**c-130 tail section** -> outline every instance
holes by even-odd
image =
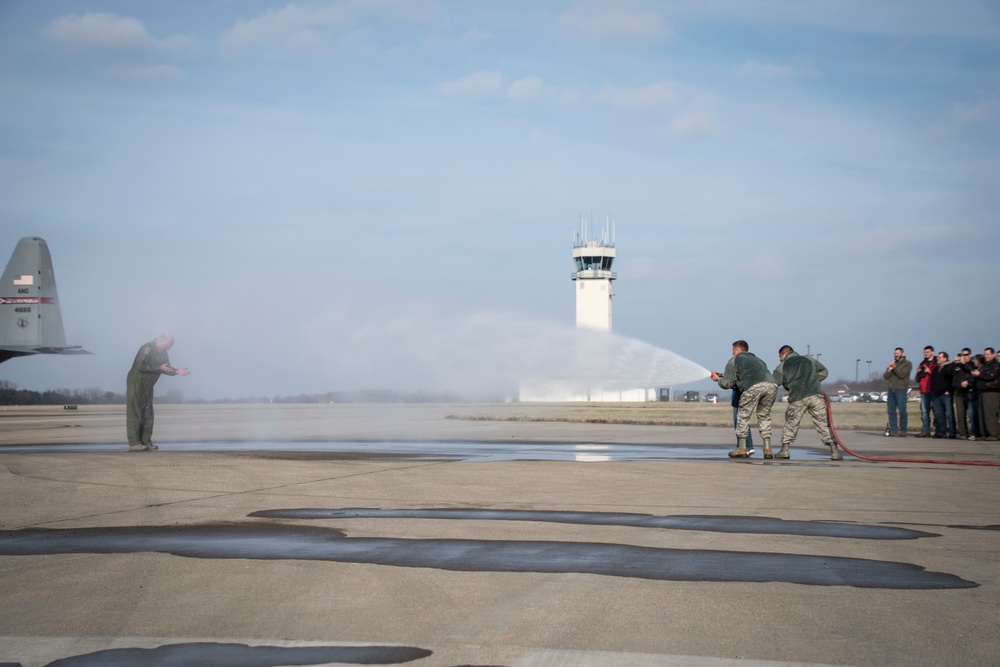
[[[78,346],[67,346],[57,293],[55,278],[50,252],[44,239],[37,237],[25,237],[19,241],[4,271],[0,287],[0,362],[19,356],[35,354],[91,354]]]

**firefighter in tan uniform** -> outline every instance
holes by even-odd
[[[790,459],[789,446],[795,439],[803,416],[807,411],[812,419],[815,428],[822,442],[830,448],[832,460],[841,460],[842,456],[832,435],[829,426],[828,412],[820,383],[828,377],[828,370],[816,359],[799,355],[787,344],[778,349],[780,362],[773,372],[776,381],[786,388],[789,393],[780,451],[773,456],[778,459]]]
[[[736,431],[737,439],[737,449],[729,453],[730,458],[749,458],[746,443],[750,427],[750,416],[756,410],[758,421],[758,425],[763,441],[764,458],[773,458],[771,447],[771,410],[777,394],[777,385],[765,363],[750,352],[748,343],[743,340],[734,341],[732,349],[733,356],[727,363],[723,373],[711,371],[711,377],[723,389],[739,388],[742,393],[739,400]]]

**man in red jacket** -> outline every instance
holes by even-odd
[[[915,376],[919,380],[921,413],[921,433],[915,437],[930,437],[930,417],[932,402],[931,378],[936,368],[936,362],[933,346],[925,346],[924,351],[924,359],[919,365]]]

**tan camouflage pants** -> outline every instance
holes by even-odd
[[[759,432],[763,438],[770,440],[772,427],[771,416],[771,410],[777,395],[777,387],[776,383],[760,382],[751,386],[741,395],[737,413],[737,419],[736,434],[738,438],[746,438],[749,433],[750,425],[749,418],[756,408]]]
[[[785,423],[782,434],[782,445],[791,444],[795,439],[803,416],[807,411],[812,419],[816,431],[824,444],[829,445],[834,442],[829,428],[828,413],[824,397],[819,395],[814,395],[788,403],[785,415]]]

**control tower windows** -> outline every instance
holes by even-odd
[[[613,263],[613,257],[605,256],[582,256],[576,258],[576,266],[578,271],[587,270],[601,270],[610,271]]]

